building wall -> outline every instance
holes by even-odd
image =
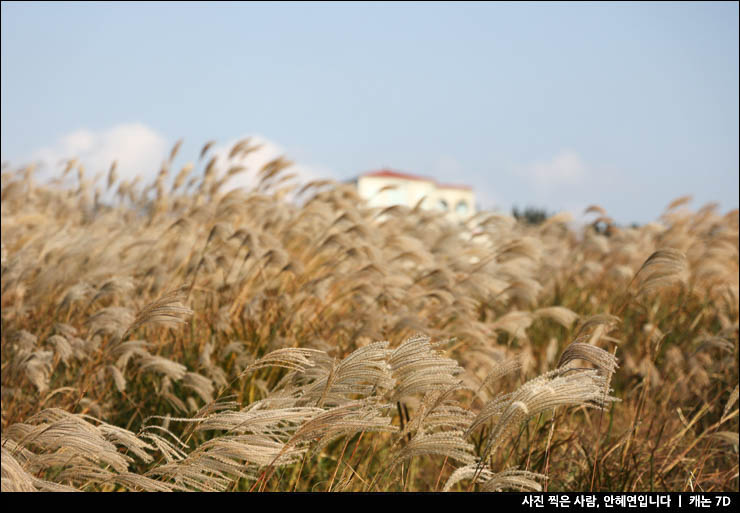
[[[358,194],[367,200],[369,205],[375,207],[385,207],[395,205],[402,205],[412,208],[423,198],[422,208],[443,210],[447,212],[450,219],[456,221],[463,221],[475,213],[475,198],[472,190],[464,188],[439,186],[432,180],[418,179],[407,179],[398,177],[360,176],[357,180]]]
[[[439,207],[446,210],[450,218],[459,221],[464,221],[475,213],[475,199],[473,191],[469,189],[446,187],[441,187],[437,189],[437,195]]]
[[[360,177],[358,180],[358,192],[360,196],[366,199],[371,206],[382,207],[394,205],[403,205],[412,207],[424,196],[431,197],[436,195],[434,182],[429,181],[413,180],[391,177],[370,177]]]

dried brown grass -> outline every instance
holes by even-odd
[[[287,172],[288,161],[279,158],[258,171],[235,167],[229,159],[254,149],[249,140],[237,142],[227,159],[205,158],[214,142],[205,145],[196,165],[186,164],[168,189],[169,170],[181,147],[178,141],[152,185],[118,179],[114,163],[104,187],[118,192],[114,205],[103,204],[79,163],[70,159],[58,184],[35,184],[31,169],[2,172],[2,490],[503,490],[737,490],[738,211],[720,214],[711,205],[691,213],[684,197],[670,205],[658,224],[598,232],[598,221],[576,234],[559,215],[538,226],[525,226],[502,214],[481,212],[459,227],[419,207],[368,208],[352,187],[320,180],[299,188]],[[254,190],[220,191],[229,175],[252,171],[260,180]],[[606,219],[601,206],[588,209]]]

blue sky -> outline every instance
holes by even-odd
[[[214,138],[223,146],[252,134],[264,144],[266,154],[283,153],[297,164],[302,176],[346,179],[382,166],[473,186],[482,207],[510,211],[512,205],[571,211],[578,216],[591,203],[603,206],[619,223],[654,221],[673,198],[692,193],[694,209],[714,200],[725,211],[738,207],[738,40],[738,3],[320,3],[2,3],[1,154],[14,165],[81,155],[92,172],[107,170],[109,161],[117,157],[124,173],[140,173],[150,181],[175,140],[185,138],[177,163],[196,159],[203,143]]]

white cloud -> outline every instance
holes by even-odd
[[[164,161],[168,158],[172,145],[160,134],[142,123],[118,124],[107,130],[97,133],[84,128],[62,136],[51,145],[37,149],[31,155],[29,160],[43,165],[39,174],[43,179],[58,176],[68,158],[76,158],[84,165],[87,177],[91,178],[101,171],[107,173],[113,161],[117,161],[116,171],[120,180],[133,180],[137,175],[142,177],[141,184],[148,184],[154,181]],[[229,158],[229,153],[235,144],[248,136],[236,138],[214,146],[197,167],[201,173],[210,158],[217,155],[217,174],[222,177],[231,166],[242,165],[246,167],[245,171],[234,176],[221,189],[225,191],[240,187],[251,188],[257,184],[257,172],[268,162],[282,156],[290,160],[289,152],[279,144],[259,135],[252,135],[250,146],[259,145],[259,149],[250,153]],[[303,184],[312,180],[335,177],[334,173],[325,167],[295,163],[284,172],[296,174],[294,181]],[[182,157],[195,163],[199,154]],[[176,174],[180,167],[175,167],[170,170]],[[105,178],[97,183],[103,185]]]
[[[587,167],[579,155],[574,150],[562,150],[549,160],[536,162],[525,168],[524,175],[537,187],[546,188],[552,186],[582,184],[588,173]]]
[[[139,174],[145,182],[150,182],[159,170],[162,162],[167,156],[168,147],[166,139],[154,130],[141,123],[117,124],[110,129],[97,133],[83,129],[65,135],[51,145],[38,149],[31,154],[30,160],[43,164],[48,172],[55,174],[60,170],[60,161],[72,158],[78,158],[85,168],[88,176],[93,176],[101,171],[107,172],[113,161],[117,161],[117,173],[120,178],[130,180]]]
[[[218,156],[217,162],[221,173],[225,173],[229,167],[239,165],[245,166],[246,170],[234,176],[225,183],[223,190],[226,191],[241,187],[251,188],[257,184],[257,173],[267,163],[279,157],[292,161],[289,152],[279,144],[260,135],[246,135],[215,146],[209,153],[210,157]],[[304,184],[313,180],[334,178],[334,173],[326,167],[294,162],[284,173],[291,173],[296,175],[292,181]],[[259,146],[257,150],[250,152],[245,155],[239,154],[229,159],[229,154],[236,143],[247,138],[250,140],[248,147]]]

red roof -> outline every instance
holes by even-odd
[[[472,187],[467,185],[457,184],[437,184],[438,189],[439,188],[455,189],[468,190],[472,190]]]
[[[430,178],[395,171],[388,169],[377,170],[379,171],[368,172],[360,176],[365,177],[395,178],[409,180],[430,182],[435,184],[439,188],[457,189],[466,190],[472,190],[471,186],[459,184],[441,184]]]
[[[428,178],[410,174],[404,173],[399,172],[387,169],[371,172],[366,173],[361,176],[366,177],[373,177],[392,178],[396,178],[408,180],[423,181],[430,182],[434,182],[434,180]]]

